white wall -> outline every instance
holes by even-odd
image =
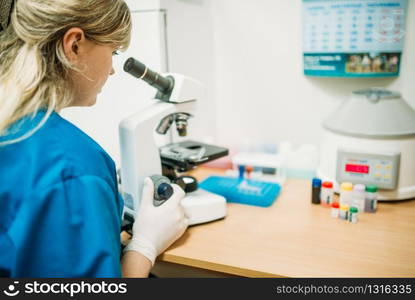
[[[303,75],[302,65],[301,0],[127,0],[131,8],[145,12],[143,17],[138,17],[132,46],[127,55],[134,55],[156,71],[169,71],[183,74],[199,79],[207,86],[206,98],[201,99],[195,120],[190,121],[189,129],[200,139],[210,136],[216,137],[215,143],[231,146],[238,146],[247,138],[257,142],[289,140],[295,143],[319,143],[321,133],[320,122],[343,100],[354,90],[374,86],[383,86],[402,92],[407,101],[415,107],[415,0],[409,0],[406,39],[400,77],[379,79],[324,78],[308,77]],[[154,94],[154,89],[124,73],[121,69],[126,56],[116,58],[117,75],[113,76],[98,100],[98,104],[91,108],[72,109],[68,113],[80,127],[90,134],[119,162],[118,129],[119,120],[142,106]],[[164,30],[151,15],[156,13],[166,9],[168,62],[165,66],[163,39],[159,36]]]
[[[343,100],[354,90],[367,87],[378,86],[387,87],[402,92],[407,101],[415,106],[415,0],[409,0],[406,40],[400,78],[379,79],[321,78],[304,76],[302,68],[302,39],[301,0],[210,0],[213,24],[214,74],[214,98],[216,102],[217,132],[220,143],[238,146],[247,137],[255,141],[272,141],[289,140],[295,143],[319,143],[321,133],[320,122]]]
[[[216,135],[217,128],[216,127],[215,104],[213,96],[213,69],[215,57],[213,55],[213,26],[210,5],[212,0],[160,0],[162,8],[166,10],[167,19],[168,59],[169,72],[185,74],[202,82],[206,88],[204,97],[198,100],[197,109],[195,113],[195,117],[189,121],[189,130],[193,137],[199,140]]]

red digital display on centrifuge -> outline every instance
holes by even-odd
[[[348,172],[361,173],[368,174],[369,172],[369,166],[367,165],[348,164],[347,164],[345,166],[345,171]]]

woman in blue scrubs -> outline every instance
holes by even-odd
[[[138,219],[133,228],[133,238],[122,256],[120,244],[120,233],[123,205],[123,200],[118,192],[114,162],[100,146],[82,131],[59,115],[60,110],[69,106],[90,106],[95,104],[97,95],[101,90],[109,75],[115,74],[112,65],[112,54],[129,46],[131,27],[131,17],[127,5],[121,0],[0,0],[0,225],[0,277],[146,277],[154,263],[156,256],[162,252],[185,231],[187,224],[180,201],[185,193],[177,186],[173,185],[174,194],[166,204],[156,208],[152,206],[153,188],[152,180],[146,179]]]

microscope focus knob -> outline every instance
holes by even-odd
[[[171,181],[166,177],[161,175],[154,175],[150,176],[150,178],[153,182],[154,186],[154,200],[153,202],[154,206],[159,206],[162,204],[171,197],[174,191],[173,190],[172,186],[170,185]]]
[[[173,193],[173,189],[171,185],[167,183],[162,183],[158,186],[157,191],[157,192],[159,196],[162,200],[166,200],[170,198],[171,197]]]

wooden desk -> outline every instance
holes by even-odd
[[[235,275],[249,277],[415,277],[415,200],[379,204],[378,212],[374,214],[360,214],[358,223],[354,224],[338,219],[331,218],[330,209],[311,204],[311,185],[309,181],[289,179],[283,186],[281,194],[271,207],[265,208],[236,204],[228,204],[228,214],[225,219],[207,224],[193,226],[160,257],[161,261]],[[199,168],[193,175],[200,179],[214,173],[220,173],[224,171]]]

